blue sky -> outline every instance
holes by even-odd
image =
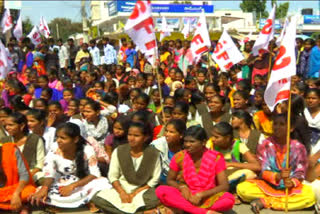
[[[47,21],[48,22],[57,17],[64,17],[69,18],[74,21],[81,21],[81,15],[80,11],[81,1],[49,1],[51,0],[43,1],[39,0],[37,1],[22,1],[22,13],[23,17],[30,17],[33,23],[33,24],[37,24],[41,16],[44,16]],[[289,11],[292,13],[297,11],[302,8],[313,8],[318,10],[319,5],[319,1],[290,1],[290,6]],[[227,0],[225,1],[214,1],[215,9],[239,9],[240,0],[236,1]],[[267,1],[268,10],[271,10],[271,1]],[[89,2],[86,3],[89,5]]]

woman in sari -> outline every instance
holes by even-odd
[[[170,168],[167,179],[167,184],[170,186],[160,186],[156,189],[156,193],[162,204],[166,206],[181,210],[193,214],[200,214],[221,212],[229,210],[233,207],[235,199],[232,194],[226,192],[229,187],[227,178],[225,173],[226,165],[223,157],[220,153],[206,149],[205,145],[207,138],[204,128],[193,126],[188,128],[184,137],[184,145],[185,149],[175,154],[170,163]]]
[[[247,202],[251,202],[252,211],[255,213],[259,213],[262,208],[272,208],[278,210],[284,210],[286,205],[286,197],[285,190],[287,187],[289,191],[288,202],[288,210],[298,210],[313,206],[315,202],[315,197],[311,187],[301,183],[305,178],[308,162],[306,149],[302,144],[295,140],[290,140],[290,147],[289,168],[286,168],[286,156],[287,152],[286,141],[287,123],[287,116],[284,114],[279,114],[275,116],[273,126],[274,134],[257,146],[257,155],[262,167],[260,179],[248,180],[242,183],[237,186],[237,193],[242,200]]]
[[[28,213],[27,209],[23,207],[23,203],[27,201],[27,197],[31,194],[35,192],[35,187],[33,184],[32,178],[29,171],[28,165],[25,160],[18,148],[14,143],[5,143],[0,148],[0,210],[8,210],[21,211],[21,213]]]

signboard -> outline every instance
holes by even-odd
[[[8,1],[10,0],[5,0],[5,6],[3,7],[10,9],[22,10],[21,9],[22,5],[22,1],[17,0],[11,1],[13,0]]]
[[[207,13],[213,13],[214,11],[214,6],[212,5],[201,5],[181,4],[152,4],[152,12],[155,13],[201,13],[202,9]],[[131,13],[135,5],[136,1],[124,1],[120,0],[122,1],[113,1],[117,3],[117,8],[118,12],[124,12]]]
[[[304,15],[304,24],[320,24],[320,15]]]
[[[117,1],[111,1],[109,2],[108,3],[108,12],[109,16],[114,16],[116,15],[118,11],[117,10]]]
[[[279,19],[275,19],[275,29],[278,30],[282,28],[282,27],[281,23]],[[264,26],[267,19],[263,18],[259,20],[259,29],[262,29]]]
[[[168,29],[171,31],[179,29],[180,25],[180,19],[178,18],[166,18],[167,24]],[[155,27],[158,30],[160,30],[162,25],[162,18],[156,18]]]

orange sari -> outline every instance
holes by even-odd
[[[17,159],[15,153],[16,149],[18,149],[14,143],[7,143],[2,145],[2,158],[1,162],[5,176],[6,176],[6,182],[5,186],[0,188],[0,209],[9,210],[11,210],[11,206],[10,204],[12,196],[18,186],[19,182],[19,175],[17,163]],[[32,180],[32,176],[30,174],[28,165],[24,158],[22,157],[29,174],[29,183],[22,191],[20,195],[21,199],[22,202],[26,202],[29,195],[34,193],[36,190]]]

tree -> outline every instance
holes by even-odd
[[[55,18],[48,24],[51,34],[55,39],[58,39],[57,28],[58,25],[59,33],[59,38],[62,38],[64,41],[68,39],[70,35],[77,33],[81,33],[82,31],[82,23],[78,22],[72,22],[71,19],[63,18]]]
[[[276,5],[276,19],[282,19],[286,17],[287,15],[287,14],[289,7],[289,2],[281,3],[279,5],[277,4],[277,0],[273,0],[271,1],[272,7],[275,3]]]
[[[28,35],[31,31],[33,27],[33,24],[30,18],[28,17],[26,17],[26,19],[22,21],[23,34],[24,33],[26,35]]]
[[[253,0],[255,1],[249,0],[242,0],[242,3],[240,3],[240,8],[241,8],[243,12],[251,12],[255,11],[256,13],[257,19],[264,18],[268,17],[268,12],[266,12],[266,1],[268,0]]]

